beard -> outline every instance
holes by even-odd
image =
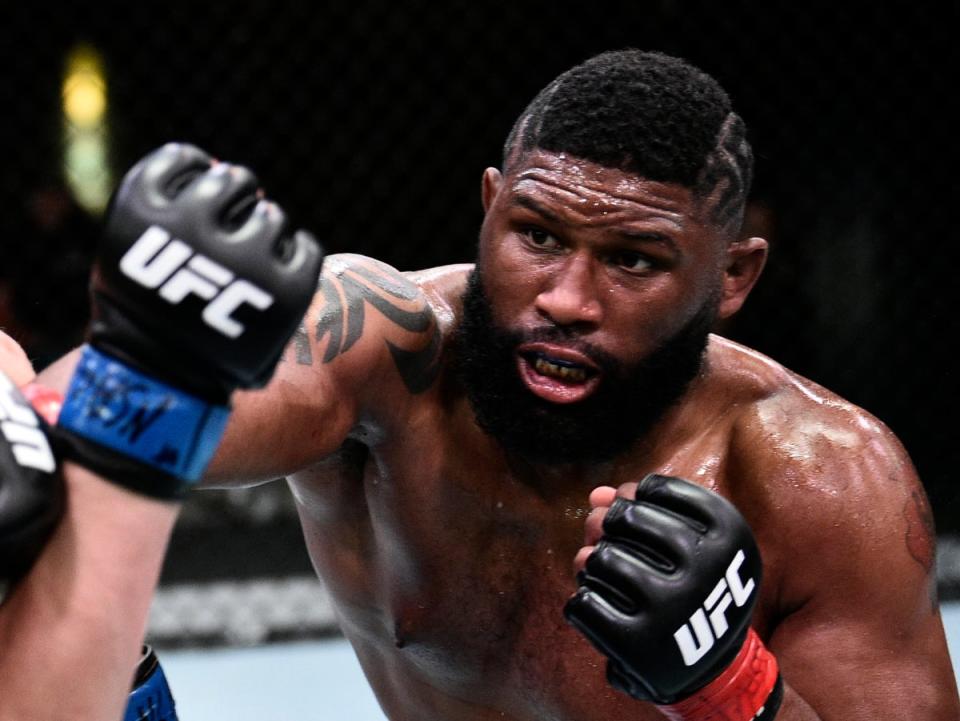
[[[454,355],[457,374],[471,403],[478,425],[505,449],[531,462],[549,464],[608,461],[627,450],[654,425],[681,396],[701,370],[710,329],[715,321],[718,301],[714,293],[690,321],[646,357],[632,364],[625,364],[579,337],[578,331],[551,324],[525,333],[495,326],[480,272],[475,269],[470,275],[463,299],[463,315],[454,338]],[[554,404],[533,394],[522,382],[516,363],[516,350],[522,342],[558,342],[587,354],[603,373],[597,389],[585,399],[571,404]]]

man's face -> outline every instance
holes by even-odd
[[[477,268],[467,293],[459,347],[462,375],[481,424],[506,446],[536,461],[554,462],[606,459],[623,451],[676,400],[699,370],[709,328],[716,317],[724,262],[723,240],[701,217],[701,206],[687,189],[675,185],[648,181],[630,174],[558,154],[533,151],[504,178],[492,170],[485,176],[484,199],[487,212],[482,228]]]

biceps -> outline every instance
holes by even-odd
[[[338,449],[361,417],[380,419],[406,404],[407,399],[432,387],[440,368],[441,334],[434,312],[418,285],[391,267],[372,259],[351,255],[328,257],[318,293],[287,349],[272,382],[262,392],[238,393],[226,434],[208,474],[207,485],[265,481],[291,473],[319,461]]]
[[[904,602],[902,586],[886,598],[879,588],[870,600],[850,600],[841,604],[823,604],[818,608],[815,601],[784,620],[773,633],[768,645],[777,657],[784,678],[804,700],[824,718],[865,719],[948,719],[958,712],[955,682],[939,614],[931,605],[925,589],[913,589],[915,601]]]
[[[352,255],[333,256],[328,262],[318,294],[319,303],[308,314],[303,327],[295,339],[293,354],[299,363],[321,365],[336,363],[343,356],[357,358],[357,347],[367,347],[365,357],[382,359],[381,368],[392,371],[408,393],[418,394],[430,387],[438,374],[441,340],[439,327],[433,309],[417,284],[392,267],[373,259]]]
[[[352,399],[333,383],[316,376],[309,378],[291,378],[282,363],[278,374],[264,390],[235,393],[233,401],[233,410],[224,435],[213,460],[205,475],[203,486],[215,487],[251,485],[284,477],[333,453],[344,441],[356,421],[356,406]]]

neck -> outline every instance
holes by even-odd
[[[648,473],[656,472],[669,464],[672,457],[692,439],[703,432],[706,423],[714,416],[711,405],[707,405],[708,367],[706,363],[700,374],[689,386],[681,398],[663,413],[660,419],[632,443],[628,449],[610,460],[599,462],[576,462],[553,464],[530,461],[516,454],[507,454],[509,464],[516,477],[544,497],[587,497],[592,490],[599,486],[617,487],[625,482],[638,481]]]

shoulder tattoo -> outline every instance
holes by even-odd
[[[904,506],[903,513],[907,526],[905,537],[907,549],[914,560],[928,573],[932,568],[934,563],[935,547],[935,538],[934,521],[931,509],[923,493],[915,489]]]
[[[417,285],[389,266],[369,259],[343,266],[324,276],[320,289],[324,301],[318,318],[312,330],[302,323],[292,338],[295,362],[302,365],[312,365],[314,361],[314,343],[319,344],[326,338],[327,343],[321,362],[327,364],[347,352],[362,336],[366,325],[366,305],[370,305],[400,329],[418,337],[404,343],[385,342],[404,383],[411,393],[421,393],[431,386],[439,373],[440,331],[433,312]]]
[[[937,589],[936,578],[931,572],[934,566],[936,552],[934,518],[931,509],[924,493],[915,489],[903,507],[903,515],[907,525],[905,535],[905,541],[907,549],[910,555],[930,577],[929,582],[930,586],[929,593],[932,607],[935,611],[937,607]]]

